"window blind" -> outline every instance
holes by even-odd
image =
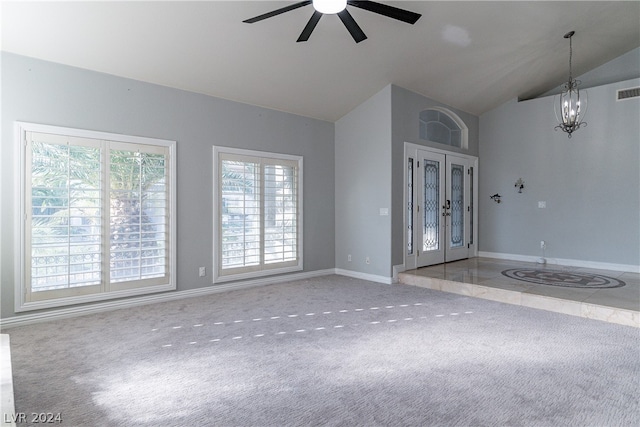
[[[166,276],[168,231],[167,225],[168,210],[166,154],[161,147],[138,146],[134,147],[127,144],[113,144],[110,153],[110,195],[109,199],[110,211],[110,278],[112,282],[132,281]]]
[[[140,293],[152,292],[151,287],[160,287],[164,290],[175,289],[172,263],[174,258],[172,220],[174,207],[172,197],[172,144],[168,142],[135,137],[122,137],[126,139],[150,141],[149,144],[25,130],[23,134],[23,201],[24,223],[21,247],[24,276],[20,282],[21,306],[43,307],[42,302],[52,301],[48,306],[92,300],[89,295],[116,293],[120,296],[129,295],[131,290],[140,289]],[[90,135],[94,132],[65,129],[72,133]],[[28,124],[36,128],[66,129]],[[112,135],[95,132],[98,136]]]
[[[64,138],[48,135],[30,133],[28,143],[31,147],[30,184],[30,228],[31,292],[37,292],[101,284],[103,254],[101,240],[101,230],[103,213],[101,148],[98,141]]]
[[[218,167],[217,180],[218,195],[217,200],[219,215],[216,247],[218,275],[231,277],[238,274],[257,273],[290,267],[301,268],[300,233],[300,170],[301,160],[262,153],[255,155],[246,150],[230,150],[230,152],[219,152],[217,156]]]

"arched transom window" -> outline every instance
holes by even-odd
[[[420,112],[419,119],[419,135],[420,139],[438,143],[454,147],[468,149],[468,129],[462,120],[454,113],[444,108],[434,107]]]

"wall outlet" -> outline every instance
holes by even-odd
[[[546,247],[546,242],[543,240],[541,240],[540,243],[540,247],[541,249],[545,249]]]
[[[199,267],[199,277],[205,277],[206,275],[206,267]]]
[[[347,259],[348,262],[351,262],[352,261],[352,257],[351,254],[348,254]]]
[[[370,264],[370,258],[368,257],[365,258],[365,263],[368,264]]]

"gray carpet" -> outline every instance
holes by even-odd
[[[61,413],[64,426],[300,426],[317,425],[346,426],[637,426],[640,422],[640,333],[633,328],[420,288],[398,285],[384,285],[337,276],[329,276],[316,279],[292,282],[9,329],[11,335],[16,411]]]

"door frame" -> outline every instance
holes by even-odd
[[[417,199],[416,190],[417,192],[416,165],[419,151],[426,151],[434,154],[462,158],[466,159],[473,166],[473,176],[471,192],[473,211],[470,219],[473,225],[470,235],[471,242],[468,255],[469,258],[477,256],[478,248],[478,157],[457,152],[440,149],[408,142],[404,142],[403,169],[403,257],[404,271],[408,270],[415,269],[417,265],[417,252],[415,246],[417,241],[415,228],[418,224],[418,213],[414,206],[412,210],[413,214],[412,222],[413,226],[412,232],[414,244],[414,249],[412,254],[408,254],[408,228],[409,224],[408,217],[408,207],[410,202],[413,204]],[[413,187],[413,200],[409,201],[407,191],[409,183],[407,166],[409,157],[414,159]]]

